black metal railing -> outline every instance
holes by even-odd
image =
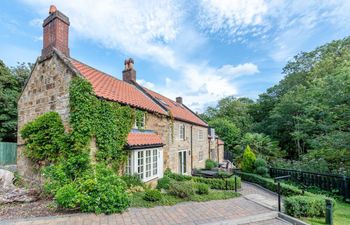
[[[271,177],[276,177],[281,176],[290,175],[290,181],[309,187],[312,186],[317,187],[322,190],[332,192],[336,191],[346,199],[350,199],[350,177],[339,175],[319,173],[310,172],[295,170],[287,169],[269,168],[269,173]]]

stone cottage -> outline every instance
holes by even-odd
[[[109,101],[114,101],[146,112],[141,127],[134,127],[128,135],[126,149],[129,153],[129,158],[126,167],[126,173],[137,174],[146,182],[162,177],[164,170],[168,168],[175,172],[183,174],[190,174],[193,168],[203,168],[206,159],[211,158],[219,162],[223,161],[223,143],[215,134],[214,129],[208,128],[208,124],[201,119],[197,115],[184,105],[181,97],[177,97],[175,101],[142,86],[136,82],[136,72],[133,59],[124,60],[125,68],[122,72],[122,81],[116,78],[81,62],[71,57],[68,43],[70,19],[54,7],[50,6],[49,15],[43,22],[43,45],[42,54],[37,60],[18,102],[18,130],[41,114],[51,111],[56,111],[62,118],[65,128],[69,131],[69,86],[73,76],[79,76],[90,82],[96,95],[100,98]],[[24,141],[18,134],[18,155],[17,164],[19,173],[27,177],[33,177],[31,163],[23,154]]]

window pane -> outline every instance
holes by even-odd
[[[185,150],[183,153],[183,173],[186,173],[186,155],[187,155]]]
[[[138,171],[138,175],[142,180],[144,177],[144,160],[143,155],[144,155],[143,151],[139,151],[137,155],[138,157],[137,161],[138,165],[138,169],[137,173]]]
[[[157,175],[157,168],[158,164],[157,163],[158,155],[158,151],[159,150],[155,149],[153,151],[153,175]]]
[[[146,178],[152,177],[151,176],[151,150],[146,150]]]

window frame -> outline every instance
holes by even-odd
[[[179,124],[179,137],[178,135],[179,139],[180,140],[185,140],[186,136],[186,129],[185,124]]]
[[[139,176],[142,181],[145,182],[152,180],[161,176],[161,172],[159,167],[160,161],[159,163],[160,157],[160,151],[162,151],[158,148],[148,148],[150,149],[146,149],[132,150],[132,153],[133,159],[130,160],[133,162],[132,171],[133,171],[135,175]],[[139,162],[139,155],[143,155],[143,163],[140,167]],[[141,175],[140,173],[139,171],[141,171]],[[149,156],[148,154],[149,151]]]
[[[200,129],[199,131],[198,129],[198,140],[203,141],[204,139],[204,131]]]

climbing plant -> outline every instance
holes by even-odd
[[[87,80],[76,76],[71,82],[69,91],[70,101],[70,116],[69,120],[71,129],[70,133],[65,133],[61,117],[55,112],[49,112],[39,117],[35,120],[25,125],[21,132],[21,136],[25,139],[26,155],[40,166],[42,161],[52,162],[52,164],[43,168],[44,175],[46,179],[45,189],[47,194],[53,196],[60,207],[71,208],[77,207],[86,212],[109,213],[123,211],[129,203],[125,190],[125,183],[116,174],[126,158],[126,153],[123,149],[126,143],[127,137],[137,113],[128,106],[122,106],[118,103],[105,101],[96,97],[91,85]],[[95,137],[97,149],[96,155],[91,154],[90,144],[93,137]],[[91,164],[91,158],[97,163]]]

